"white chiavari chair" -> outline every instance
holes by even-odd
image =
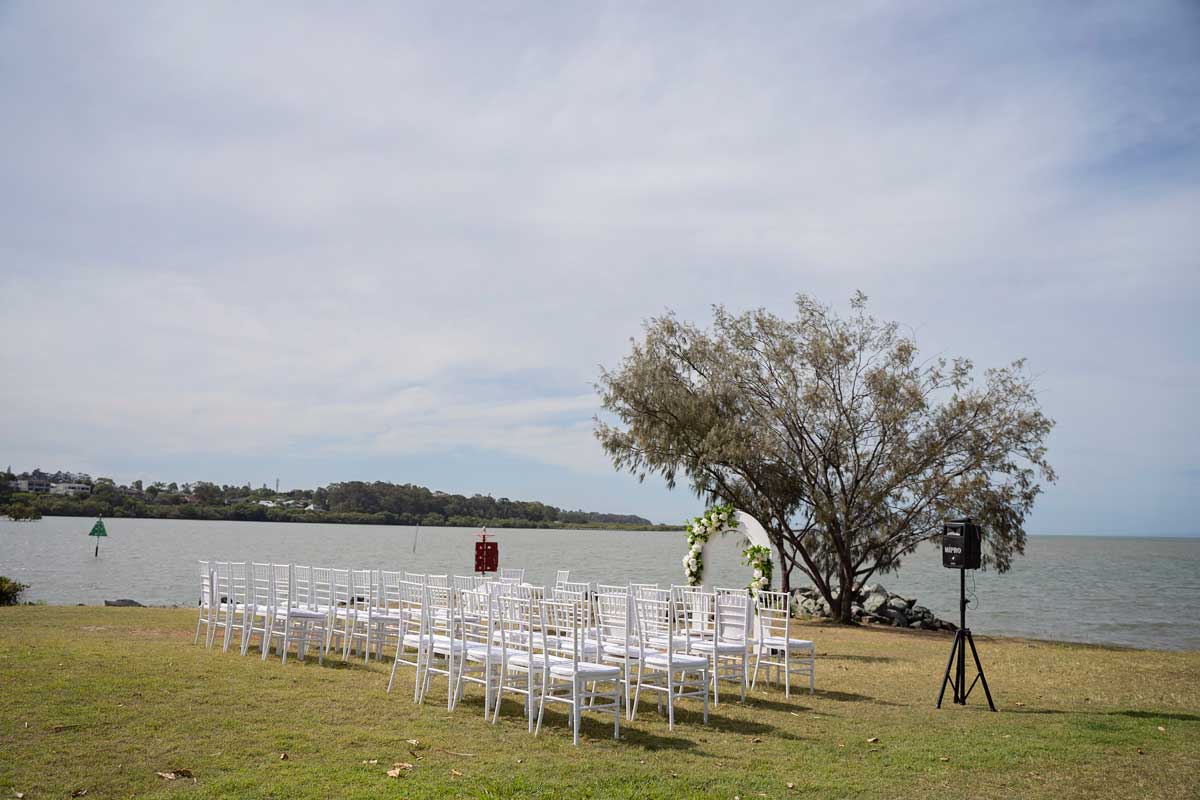
[[[613,710],[613,739],[619,739],[621,680],[621,668],[589,659],[587,646],[588,604],[585,599],[562,599],[542,602],[543,616],[546,627],[544,655],[547,668],[540,697],[535,735],[540,733],[546,702],[567,704],[571,717],[574,744],[578,746],[582,713],[585,702],[591,710]],[[611,686],[611,690],[600,691],[599,686]]]
[[[751,688],[756,684],[760,666],[766,666],[768,675],[774,667],[777,684],[782,676],[785,689],[785,697],[790,698],[790,679],[793,674],[808,674],[811,694],[815,693],[815,645],[811,640],[792,638],[791,631],[790,596],[784,592],[758,591],[755,602],[757,620],[754,640],[752,644],[755,657],[754,671]]]
[[[241,644],[247,634],[249,622],[248,618],[250,605],[249,592],[248,563],[244,562],[234,562],[229,564],[230,570],[230,613],[225,636],[222,647],[223,651],[228,651],[234,632],[237,632],[239,651],[241,651]]]
[[[246,628],[243,633],[242,650],[241,655],[247,655],[253,635],[258,634],[264,660],[268,644],[268,632],[274,620],[275,612],[272,604],[273,596],[271,564],[254,562],[250,566],[248,589],[248,607],[246,611]]]
[[[627,588],[599,584],[593,605],[596,627],[596,634],[600,648],[600,662],[620,667],[627,718],[630,718],[632,677],[635,669],[640,669],[639,665],[643,652],[636,635],[636,623],[633,619],[632,596]],[[604,591],[608,587],[617,591]]]
[[[199,590],[199,614],[193,644],[198,644],[202,625],[205,629],[205,642],[208,646],[211,631],[215,614],[214,593],[214,577],[212,568],[209,561],[198,561]]]
[[[454,696],[455,708],[463,695],[465,684],[472,683],[484,687],[484,720],[491,716],[493,696],[495,696],[504,659],[504,648],[498,637],[495,608],[490,592],[485,589],[453,590],[457,595],[456,601],[459,614],[458,630],[465,645],[463,656],[459,665]]]
[[[356,609],[353,599],[353,585],[350,569],[332,568],[330,572],[330,608],[329,613],[330,621],[327,651],[333,648],[335,641],[340,639],[340,650],[343,660],[348,659],[354,618]]]
[[[421,684],[419,702],[423,703],[435,675],[447,678],[447,710],[453,710],[455,698],[455,688],[458,672],[465,649],[465,644],[457,635],[457,624],[456,599],[455,592],[447,587],[425,585],[424,615],[429,638],[423,665],[424,678]]]
[[[570,569],[560,569],[556,571],[555,586],[557,587],[570,581]]]
[[[500,571],[500,579],[503,581],[514,581],[518,583],[525,581],[525,568],[502,568]]]
[[[419,702],[424,681],[424,671],[425,659],[431,643],[427,616],[425,612],[426,602],[425,594],[426,588],[423,584],[410,581],[401,581],[400,586],[400,634],[387,689],[388,694],[392,690],[398,666],[402,664],[414,667],[414,686],[413,699],[414,703]]]
[[[381,660],[388,642],[394,639],[399,642],[401,627],[401,592],[402,572],[381,570],[375,573],[375,602],[370,605],[367,615],[367,660],[373,651],[376,658]]]
[[[453,575],[451,587],[459,591],[473,591],[476,587],[476,576],[471,576]]]
[[[297,657],[303,660],[310,638],[315,635],[319,654],[319,663],[323,663],[325,652],[326,618],[324,614],[297,605],[295,598],[294,569],[292,564],[271,564],[271,576],[273,617],[268,625],[263,650],[263,660],[265,660],[272,642],[277,636],[280,640],[279,651],[282,663],[286,663],[291,642],[295,642],[297,647]]]
[[[234,611],[234,605],[231,570],[229,562],[215,561],[211,564],[213,576],[212,580],[214,612],[212,623],[208,627],[206,638],[206,646],[211,647],[215,641],[217,633],[221,633],[224,651],[225,644],[229,637],[231,618]]]
[[[643,592],[650,590],[658,590],[659,588],[658,583],[629,583],[629,591],[638,597]]]
[[[748,674],[748,656],[750,624],[750,608],[748,595],[744,593],[726,593],[722,594],[698,592],[694,594],[696,607],[702,605],[712,613],[705,618],[712,621],[711,635],[692,643],[691,651],[709,658],[713,692],[713,706],[719,705],[720,680],[730,681],[738,684],[741,700],[744,701]]]
[[[450,588],[449,576],[446,574],[441,574],[437,575],[431,574],[427,576],[427,584],[432,587],[443,588]]]
[[[542,602],[508,593],[492,594],[498,617],[502,655],[495,708],[493,712],[493,725],[498,719],[502,697],[505,692],[522,696],[528,731],[534,732],[534,699],[546,684],[547,655],[539,651],[538,640],[544,635],[545,623]]]
[[[644,689],[657,694],[659,709],[666,702],[669,730],[673,730],[675,703],[684,698],[699,698],[702,702],[704,723],[708,722],[709,698],[709,658],[687,653],[687,639],[680,643],[675,640],[674,610],[669,598],[664,600],[644,595],[633,597],[637,630],[637,641],[642,645],[642,656],[638,663],[637,682],[629,719],[635,719],[640,692]]]
[[[417,583],[421,585],[426,585],[428,582],[428,575],[424,573],[419,573],[405,572],[403,576],[403,581]]]

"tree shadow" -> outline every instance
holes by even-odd
[[[779,701],[748,695],[747,702],[766,709],[782,711],[811,711],[811,708],[798,702],[801,698],[820,698],[832,700],[839,702],[860,702],[889,707],[898,707],[900,704],[868,696],[853,693],[818,689],[813,695],[809,695],[806,690],[799,691],[796,697],[790,700]]]
[[[823,659],[831,659],[846,660],[865,663],[888,663],[897,660],[893,657],[887,656],[857,655],[843,654],[823,653],[818,656]]]
[[[1044,715],[1069,715],[1073,714],[1093,716],[1122,716],[1136,719],[1157,720],[1169,720],[1183,722],[1200,722],[1200,715],[1187,713],[1173,712],[1159,712],[1138,710],[1098,711],[1020,707],[1018,708],[1004,708],[1005,713]]]

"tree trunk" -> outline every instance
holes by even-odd
[[[839,603],[834,615],[835,620],[842,624],[850,624],[853,620],[851,611],[854,597],[854,567],[843,559],[841,574],[839,578]]]

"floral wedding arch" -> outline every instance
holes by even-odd
[[[762,525],[752,516],[729,505],[716,505],[686,525],[686,532],[689,549],[682,561],[689,585],[695,586],[702,585],[705,553],[708,541],[714,534],[741,533],[748,545],[742,552],[744,563],[753,569],[752,576],[748,586],[751,596],[769,587],[773,570],[770,539]]]

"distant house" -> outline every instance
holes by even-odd
[[[10,482],[11,487],[21,492],[40,493],[44,494],[50,493],[52,486],[51,482],[47,479],[39,478],[22,478]]]
[[[276,503],[270,500],[259,500],[257,503],[258,505],[269,508],[273,508],[276,507]]]
[[[324,510],[311,503],[305,507],[304,511],[320,511]]]
[[[91,485],[83,483],[62,482],[51,484],[49,493],[54,495],[83,496],[89,495],[91,491]]]

